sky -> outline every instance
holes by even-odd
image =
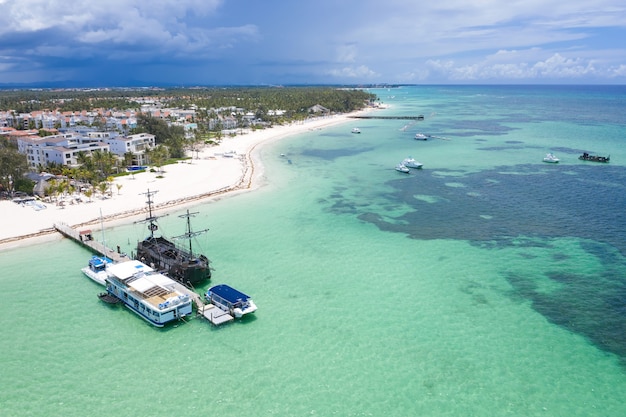
[[[0,0],[0,84],[29,84],[101,87],[161,85],[196,85],[389,84],[626,84],[626,2],[622,0],[444,0],[432,1],[410,0]]]

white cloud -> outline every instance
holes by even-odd
[[[441,60],[427,60],[427,66],[431,75],[443,76],[453,81],[508,80],[521,81],[567,79],[574,81],[580,80],[592,76],[609,76],[609,72],[603,73],[596,68],[593,61],[580,58],[568,58],[556,53],[546,59],[533,62],[529,62],[517,59],[521,56],[527,56],[523,52],[519,54],[511,51],[501,51],[495,56],[499,59],[488,58],[480,62],[466,65],[458,65],[452,60],[445,61]]]
[[[334,77],[342,79],[369,79],[377,77],[379,75],[374,71],[373,71],[366,66],[363,65],[355,67],[344,67],[340,69],[335,69],[328,71],[328,74]]]
[[[153,0],[149,2],[141,0],[110,0],[106,2],[84,1],[68,5],[67,1],[51,0],[15,0],[0,6],[0,35],[36,33],[43,30],[63,33],[63,42],[69,46],[76,42],[93,45],[107,43],[130,45],[147,44],[159,45],[163,49],[167,50],[168,46],[179,48],[203,40],[206,44],[210,33],[216,34],[216,27],[193,27],[187,18],[190,14],[202,16],[211,14],[222,4],[223,0]],[[46,43],[54,40],[42,38],[39,42]],[[237,34],[236,30],[230,34]]]
[[[623,65],[620,65],[616,68],[611,68],[610,70],[609,77],[626,77],[626,65],[622,64]]]
[[[115,66],[121,61],[148,65],[156,61],[188,71],[190,59],[200,68],[232,68],[234,73],[256,78],[260,70],[267,71],[267,77],[295,74],[301,79],[311,80],[320,75],[357,82],[440,82],[548,79],[582,80],[585,76],[623,78],[626,52],[618,40],[626,31],[626,7],[621,0],[598,0],[591,4],[561,0],[512,0],[504,4],[499,0],[446,0],[417,3],[413,0],[343,0],[340,5],[334,0],[319,0],[313,4],[305,2],[287,2],[273,8],[278,1],[266,5],[252,0],[235,2],[223,0],[87,0],[0,0],[0,55],[6,55],[5,64],[45,66],[46,57],[58,64],[59,58],[82,59],[93,57]],[[267,82],[285,82],[277,78]],[[221,75],[216,71],[212,79]]]
[[[143,0],[76,1],[50,0],[9,0],[0,5],[2,13],[0,17],[0,33],[13,31],[28,32],[50,28],[62,28],[68,30],[86,30],[90,28],[100,28],[113,26],[120,21],[127,21],[131,19],[138,23],[153,20],[173,23],[184,18],[190,12],[201,15],[205,15],[213,12],[222,4],[224,0],[152,0],[148,2]]]

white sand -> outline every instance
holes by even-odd
[[[240,192],[257,187],[262,176],[262,168],[254,151],[258,145],[310,130],[314,130],[349,121],[348,115],[337,115],[284,126],[279,126],[224,138],[221,144],[205,148],[190,160],[162,167],[163,173],[148,172],[116,178],[111,188],[112,194],[110,198],[104,199],[94,195],[90,202],[83,196],[86,202],[61,206],[48,202],[45,209],[36,210],[32,207],[19,205],[11,201],[0,201],[0,249],[31,244],[35,239],[39,241],[60,238],[53,228],[54,223],[65,223],[75,227],[100,229],[100,211],[106,224],[110,226],[114,222],[128,222],[134,217],[145,217],[147,189],[157,192],[152,199],[158,212],[177,209],[183,205],[196,203],[202,199],[215,199],[230,193]],[[232,159],[220,155],[228,151],[235,151],[237,156]]]

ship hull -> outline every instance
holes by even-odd
[[[146,264],[159,271],[161,271],[171,278],[187,286],[195,286],[204,282],[211,278],[211,271],[209,265],[209,260],[203,255],[193,255],[177,246],[163,237],[150,237],[138,243],[137,250],[136,259]]]

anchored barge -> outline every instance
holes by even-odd
[[[136,260],[134,260],[108,266],[108,276],[106,280],[107,293],[98,296],[105,301],[117,298],[128,308],[149,323],[157,327],[162,327],[169,322],[182,319],[192,313],[192,300],[189,294],[179,290],[179,284],[166,276],[155,271],[148,266]]]
[[[610,161],[610,155],[606,157],[602,156],[592,155],[586,152],[579,156],[580,161],[581,160],[594,162],[607,163]]]

